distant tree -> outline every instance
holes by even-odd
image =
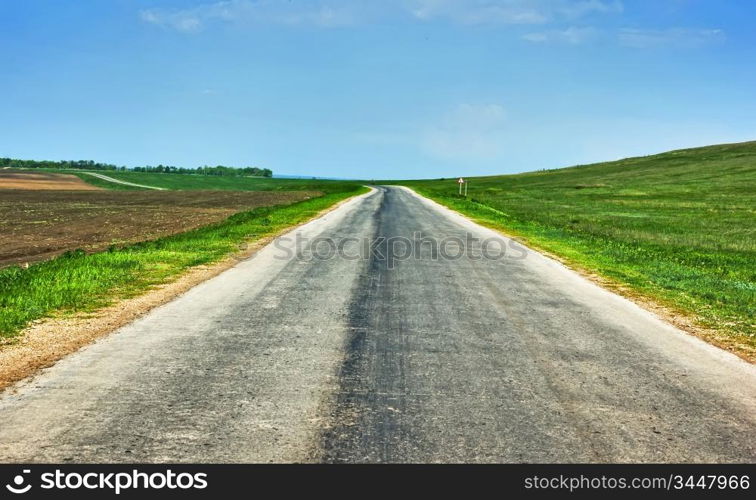
[[[273,173],[269,168],[249,167],[238,168],[219,165],[212,167],[206,165],[196,168],[188,168],[164,165],[160,164],[155,167],[149,165],[130,168],[127,167],[95,162],[91,160],[66,160],[62,161],[30,160],[24,160],[8,158],[0,158],[0,168],[32,169],[37,168],[66,169],[97,170],[125,171],[130,170],[134,172],[168,173],[172,174],[195,175],[234,176],[249,176],[272,177]]]

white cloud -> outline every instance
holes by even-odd
[[[167,9],[157,8],[140,11],[141,21],[187,33],[196,33],[213,23],[238,23],[242,24],[267,23],[289,25],[311,25],[323,27],[347,26],[373,21],[387,17],[409,18],[420,23],[439,19],[461,24],[473,25],[488,24],[540,24],[565,20],[572,20],[592,14],[603,14],[621,12],[622,4],[617,0],[386,0],[380,1],[354,0],[225,0],[202,4],[189,8]]]
[[[406,19],[419,23],[441,21],[465,25],[542,25],[542,29],[520,35],[522,39],[530,43],[579,45],[597,39],[601,34],[598,29],[590,27],[564,26],[591,16],[623,13],[623,3],[619,0],[333,0],[223,0],[199,4],[189,8],[158,8],[142,10],[139,14],[143,22],[189,34],[197,33],[215,24],[232,24],[243,26],[266,24],[331,28],[357,25],[389,18]],[[616,42],[625,47],[640,48],[668,47],[677,48],[695,48],[721,42],[725,39],[724,31],[717,29],[672,28],[668,29],[637,29],[625,28],[616,33]]]
[[[194,12],[184,10],[171,12],[158,9],[149,9],[140,12],[140,17],[144,22],[161,26],[169,27],[181,32],[190,33],[197,32],[202,29],[202,22],[199,16]]]
[[[312,25],[324,27],[334,27],[355,24],[361,16],[372,10],[361,1],[346,2],[341,0],[300,2],[280,0],[226,0],[212,3],[201,4],[191,8],[179,9],[149,9],[140,11],[140,17],[144,22],[170,28],[187,33],[196,33],[213,23],[230,23],[247,24],[262,23],[292,25]]]
[[[725,38],[725,34],[723,30],[717,29],[696,29],[672,28],[663,30],[629,29],[624,29],[619,32],[618,39],[620,44],[627,47],[638,48],[651,48],[662,47],[685,48],[695,48],[714,43],[722,42]]]
[[[573,45],[578,45],[596,39],[599,33],[597,29],[590,27],[570,27],[563,30],[552,30],[528,33],[521,37],[525,40],[534,43],[559,43]]]
[[[569,19],[576,19],[594,13],[604,14],[619,13],[623,12],[624,7],[621,1],[617,0],[612,1],[596,0],[584,0],[578,1],[566,2],[556,10]]]
[[[425,21],[437,18],[445,19],[464,24],[490,24],[494,23],[511,24],[534,24],[546,22],[548,18],[545,12],[535,6],[535,2],[529,1],[496,1],[492,2],[472,0],[459,1],[451,0],[413,0],[406,3],[411,14],[417,19]]]
[[[406,4],[412,14],[418,19],[425,20],[436,18],[443,18],[463,24],[538,24],[565,19],[576,19],[594,13],[613,13],[623,11],[622,3],[618,0],[408,0]]]
[[[426,153],[434,157],[445,160],[489,160],[501,157],[505,152],[507,135],[506,124],[506,114],[504,108],[497,104],[461,104],[440,119],[438,124],[430,127],[421,135],[421,146]]]

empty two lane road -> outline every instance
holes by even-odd
[[[756,371],[752,365],[680,332],[627,301],[601,289],[545,257],[524,249],[402,188],[380,188],[295,231],[242,263],[5,393],[0,402],[0,457],[3,461],[152,462],[637,462],[752,462],[756,457]],[[308,255],[308,242],[317,244],[318,256]]]

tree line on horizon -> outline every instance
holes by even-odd
[[[94,170],[117,171],[126,171],[156,173],[181,174],[189,175],[193,174],[213,176],[247,176],[272,177],[273,171],[267,168],[249,167],[238,168],[219,165],[214,167],[206,166],[195,168],[189,168],[160,165],[128,168],[128,167],[96,162],[89,160],[65,161],[33,160],[24,160],[8,158],[0,158],[0,168],[33,169],[39,168],[58,169]]]

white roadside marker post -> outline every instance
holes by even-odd
[[[462,178],[459,178],[457,182],[458,182],[459,186],[459,194],[461,197],[462,193],[462,186],[465,182],[466,181]],[[465,188],[465,196],[466,194],[466,186]]]

